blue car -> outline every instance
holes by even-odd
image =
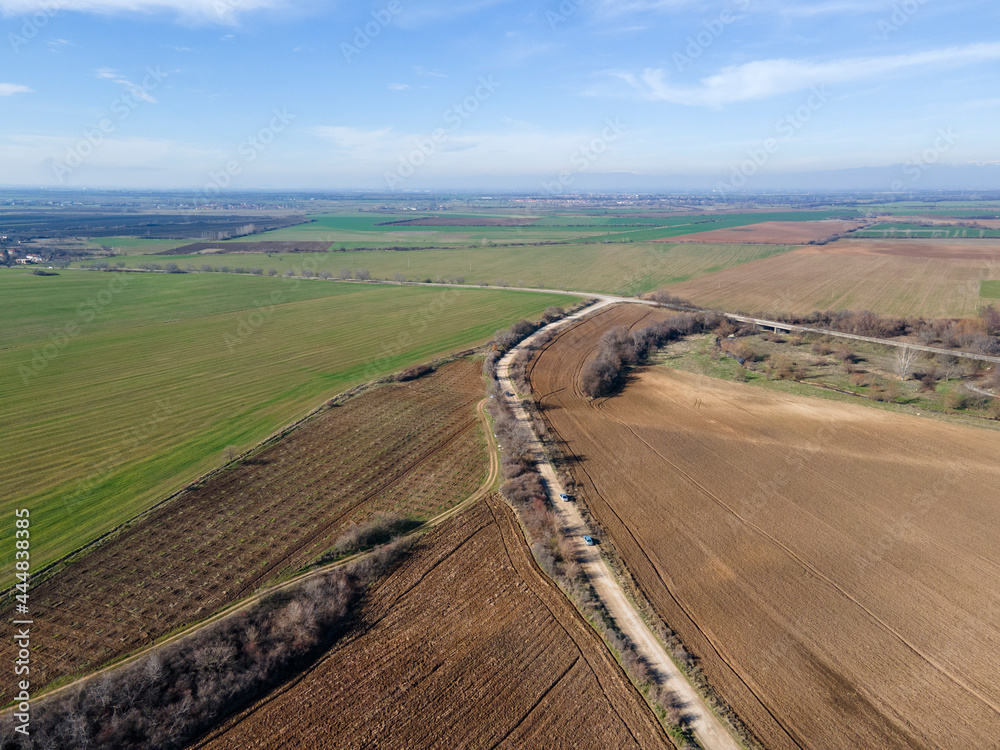
[[[565,493],[560,493],[559,495],[560,499],[565,500],[563,501],[568,501],[571,499],[569,495]]]
[[[593,537],[589,536],[584,536],[584,540],[587,546],[595,546],[597,543],[595,539]]]

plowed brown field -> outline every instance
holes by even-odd
[[[595,634],[560,593],[538,572],[510,509],[493,496],[439,527],[419,545],[402,567],[369,596],[351,633],[309,672],[229,723],[196,747],[217,750],[233,748],[414,748],[614,748],[622,750],[673,747],[648,708]]]
[[[701,305],[760,313],[808,313],[814,310],[867,309],[886,314],[911,316],[961,316],[974,314],[979,306],[979,281],[1000,277],[1000,262],[982,257],[978,259],[928,258],[862,253],[839,253],[839,242],[818,249],[810,248],[754,261],[669,287],[671,292]],[[851,242],[852,247],[871,245]]]
[[[670,238],[668,242],[730,243],[779,244],[805,244],[809,242],[821,240],[858,228],[861,224],[855,221],[831,220],[800,222],[766,222],[745,226],[725,228]]]
[[[474,492],[487,473],[487,457],[474,406],[483,394],[481,367],[474,361],[460,360],[418,380],[375,388],[319,415],[267,449],[190,490],[32,590],[33,632],[32,684],[38,688],[53,679],[95,667],[139,647],[180,626],[205,617],[282,574],[304,566],[331,547],[334,537],[348,524],[388,510],[425,520]],[[6,701],[11,697],[11,683],[0,688]],[[0,653],[11,656],[10,643]]]
[[[914,241],[898,240],[841,240],[829,244],[801,248],[795,252],[801,254],[882,256],[913,258],[923,258],[1000,261],[1000,240],[965,240],[955,241],[933,240]]]
[[[547,419],[576,460],[573,470],[587,504],[614,541],[651,604],[697,654],[708,679],[771,749],[996,748],[1000,734],[1000,441],[995,433],[847,404],[789,396],[657,367],[638,372],[619,396],[590,403],[579,394],[578,374],[604,328],[645,318],[647,311],[619,308],[569,329],[540,352],[529,373]]]

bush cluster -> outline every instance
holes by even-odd
[[[432,372],[435,369],[431,366],[426,364],[419,364],[403,370],[395,375],[396,382],[404,382],[414,380]]]
[[[856,312],[848,310],[820,312],[816,311],[806,316],[771,315],[778,321],[820,328],[874,338],[893,338],[912,334],[917,336],[921,344],[965,351],[992,356],[1000,356],[1000,312],[992,306],[984,306],[976,318],[950,319],[898,318],[867,311]]]
[[[30,738],[23,739],[14,732],[10,715],[3,720],[4,750],[87,748],[158,750],[184,747],[192,740],[302,669],[343,633],[366,586],[383,575],[404,552],[410,542],[398,539],[355,563],[310,580],[293,589],[273,594],[250,608],[205,627],[165,647],[34,706]]]
[[[644,361],[650,352],[670,342],[691,334],[698,333],[718,327],[721,321],[715,315],[703,314],[682,314],[637,331],[630,331],[624,326],[615,327],[604,334],[599,343],[598,354],[584,368],[581,377],[581,388],[584,394],[591,398],[609,395],[620,387],[629,368]]]

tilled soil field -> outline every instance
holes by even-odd
[[[573,471],[589,507],[611,537],[643,592],[699,659],[708,679],[770,749],[996,748],[1000,727],[1000,445],[996,433],[853,405],[790,396],[659,367],[638,372],[618,397],[590,402],[579,394],[578,374],[604,329],[616,324],[644,325],[647,310],[618,308],[567,330],[539,353],[529,374],[547,419],[576,460]]]
[[[860,222],[836,220],[823,220],[803,222],[764,222],[752,225],[719,229],[672,238],[666,241],[673,242],[785,244],[804,244],[814,241],[824,240],[860,227]]]
[[[511,510],[492,496],[439,527],[419,545],[402,567],[370,594],[352,631],[314,668],[229,723],[195,747],[219,750],[234,748],[414,748],[588,748],[645,749],[673,747],[645,703],[592,630],[565,599],[538,571]]]
[[[387,510],[425,520],[472,494],[487,474],[487,455],[474,405],[483,395],[480,364],[462,359],[418,380],[378,387],[324,412],[263,451],[188,491],[46,581],[32,588],[32,684],[37,688],[54,679],[88,670],[133,650],[182,625],[201,619],[283,574],[308,564],[330,548],[333,540],[346,526]],[[4,700],[11,698],[10,685],[2,687]],[[13,659],[10,643],[1,652]]]
[[[805,314],[816,310],[867,309],[891,315],[942,317],[973,315],[979,307],[979,285],[981,280],[1000,278],[1000,263],[981,256],[977,259],[931,257],[927,258],[849,252],[850,248],[868,245],[862,241],[832,243],[821,248],[806,248],[752,262],[668,287],[671,292],[701,305],[748,312]]]
[[[824,245],[801,248],[795,252],[801,254],[886,256],[895,257],[969,260],[1000,261],[1000,240],[873,240],[842,240]]]

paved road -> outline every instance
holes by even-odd
[[[649,665],[654,678],[674,691],[685,704],[685,713],[692,717],[691,727],[698,741],[705,750],[741,750],[741,746],[686,679],[634,608],[600,554],[597,547],[587,546],[582,539],[586,527],[576,503],[559,500],[559,493],[566,493],[552,464],[547,458],[533,429],[530,453],[546,485],[564,532],[571,540],[574,552],[596,593],[622,632],[626,634]],[[599,299],[598,303],[542,329],[526,339],[505,356],[498,364],[498,377],[502,393],[515,392],[510,376],[510,367],[513,359],[520,350],[532,344],[546,331],[551,332],[619,301],[635,302],[622,298],[593,294]],[[517,419],[531,429],[531,421],[517,397],[500,396],[507,399]]]
[[[664,305],[668,308],[691,313],[716,312],[733,321],[755,324],[764,327],[781,330],[813,333],[833,337],[862,341],[900,348],[907,348],[927,353],[949,355],[967,359],[996,363],[1000,363],[1000,357],[979,354],[916,344],[910,342],[864,336],[753,317],[732,313],[673,305]],[[588,292],[521,287],[516,288],[474,285],[424,284],[404,282],[409,285],[453,287],[475,289],[498,289],[562,295],[586,298],[594,298],[605,304],[616,302],[657,306],[655,302],[636,298]],[[397,284],[401,282],[362,282],[366,283],[393,283]]]
[[[773,321],[734,314],[726,313],[726,317],[732,320],[790,332],[795,331],[820,334],[828,336],[868,342],[900,348],[905,348],[928,353],[948,355],[987,362],[1000,363],[1000,357],[978,354],[916,344],[910,342],[864,336],[835,331]]]

